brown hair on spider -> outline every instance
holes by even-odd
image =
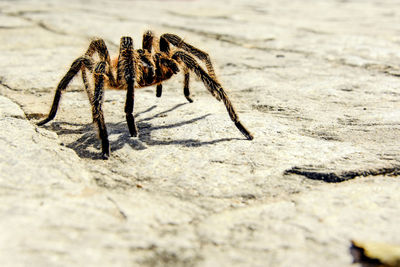
[[[102,159],[108,159],[110,154],[109,141],[102,108],[104,93],[104,88],[127,90],[127,94],[125,106],[126,119],[130,135],[137,137],[138,131],[133,114],[135,88],[139,88],[156,85],[156,96],[160,97],[162,93],[162,82],[167,80],[182,69],[184,73],[184,95],[189,102],[194,102],[190,96],[189,81],[191,72],[201,79],[204,85],[216,99],[223,102],[231,119],[240,132],[249,140],[253,140],[253,135],[244,127],[226,93],[218,81],[208,54],[183,41],[179,36],[167,33],[162,35],[158,40],[150,30],[143,34],[142,49],[134,49],[132,37],[121,37],[119,56],[112,61],[107,48],[103,39],[96,39],[91,42],[85,54],[74,61],[69,70],[59,83],[56,90],[52,106],[47,118],[37,123],[38,126],[43,125],[55,118],[62,94],[76,74],[81,71],[84,86],[92,108],[93,121],[98,128],[102,146]],[[86,69],[93,74],[94,88],[92,89],[86,75]],[[202,68],[195,58],[205,63],[207,71]],[[97,53],[99,60],[95,61],[92,56]]]

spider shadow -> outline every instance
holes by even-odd
[[[125,121],[114,123],[106,123],[108,129],[109,135],[111,153],[122,149],[125,145],[129,145],[136,150],[142,150],[147,149],[147,146],[159,146],[178,145],[186,147],[196,147],[234,140],[240,140],[240,138],[223,138],[207,141],[201,141],[194,139],[157,140],[152,137],[152,132],[157,130],[177,128],[185,125],[192,124],[211,115],[208,114],[191,119],[165,125],[154,125],[149,122],[156,118],[161,117],[188,103],[183,103],[149,117],[139,118],[143,115],[156,108],[156,105],[135,114],[136,121],[139,131],[139,137],[135,138],[130,136],[128,128]],[[82,124],[66,122],[54,122],[46,127],[60,135],[76,134],[83,135],[75,141],[65,146],[72,149],[82,158],[101,159],[101,143],[97,136],[95,127],[90,123],[86,124]]]

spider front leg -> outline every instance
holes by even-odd
[[[183,63],[187,68],[195,73],[202,81],[205,86],[218,100],[222,100],[226,108],[231,119],[240,132],[249,140],[251,140],[254,138],[253,136],[240,121],[239,117],[227,95],[221,85],[205,71],[201,67],[195,60],[193,57],[186,53],[181,51],[178,51],[171,57],[179,62],[183,62]]]
[[[70,82],[79,71],[80,70],[86,68],[90,70],[90,72],[93,68],[93,60],[88,56],[82,56],[75,60],[72,64],[69,70],[59,83],[57,87],[52,105],[51,109],[46,119],[43,120],[37,123],[38,127],[45,124],[53,119],[56,115],[61,97],[63,92],[64,92]]]
[[[153,52],[152,51],[153,45],[154,35],[152,31],[147,31],[143,34],[142,45],[143,50],[145,50],[149,53]]]
[[[99,39],[96,39],[92,40],[85,54],[86,55],[90,57],[92,57],[95,52],[97,52],[98,56],[99,56],[100,60],[106,62],[108,67],[105,74],[107,75],[109,82],[111,86],[117,86],[116,81],[113,74],[110,69],[111,63],[110,56],[106,45],[103,39],[97,38]],[[84,82],[85,84],[85,79]]]
[[[38,127],[39,126],[43,125],[50,121],[55,117],[62,94],[70,82],[79,71],[82,70],[82,78],[84,83],[85,89],[91,102],[93,97],[90,91],[88,83],[86,76],[85,69],[92,71],[93,67],[93,62],[92,57],[95,52],[97,52],[101,60],[102,61],[106,61],[110,67],[110,59],[108,50],[103,39],[94,39],[90,44],[84,56],[80,57],[73,62],[68,72],[62,79],[58,85],[56,91],[51,109],[47,118],[37,123]],[[115,83],[115,79],[110,71],[108,71],[107,74],[110,83],[114,85]]]
[[[104,80],[106,64],[104,61],[97,63],[93,74],[94,78],[94,84],[95,88],[93,97],[92,108],[93,122],[97,125],[99,132],[99,136],[101,140],[102,144],[102,159],[108,159],[110,154],[108,135],[105,123],[104,116],[102,108],[102,105],[104,97]]]
[[[122,37],[120,45],[120,52],[119,59],[121,63],[117,65],[120,69],[117,70],[123,77],[127,85],[127,94],[125,106],[126,119],[129,131],[131,135],[135,137],[138,136],[138,132],[137,128],[133,114],[134,106],[134,94],[135,72],[135,67],[134,56],[133,43],[132,38],[128,37]]]

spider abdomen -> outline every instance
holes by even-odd
[[[140,57],[140,61],[137,66],[138,70],[142,75],[138,76],[140,77],[137,81],[138,87],[145,87],[154,85],[162,82],[171,78],[175,74],[179,72],[179,68],[176,61],[160,53],[157,53],[153,56],[147,55],[143,53]]]

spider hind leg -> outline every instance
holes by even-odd
[[[184,79],[184,95],[187,100],[188,100],[188,102],[192,103],[193,101],[191,97],[190,96],[189,84],[190,76],[189,72],[187,68],[185,68]]]
[[[216,75],[209,56],[207,53],[187,43],[180,37],[174,34],[173,34],[165,33],[167,34],[163,34],[160,38],[160,51],[161,51],[168,54],[170,53],[170,49],[169,44],[171,44],[178,48],[179,48],[192,55],[193,55],[205,63],[207,70],[209,76],[216,80],[217,80]]]
[[[192,71],[200,78],[207,89],[218,99],[222,100],[226,108],[231,119],[234,123],[237,128],[248,140],[252,140],[254,138],[253,136],[240,121],[239,117],[234,108],[226,93],[220,84],[208,74],[202,68],[194,59],[193,57],[186,53],[181,51],[177,51],[172,57],[174,59],[178,61],[183,63],[188,69]]]
[[[151,54],[152,53],[154,38],[154,34],[152,31],[148,30],[143,35],[142,44],[142,48],[145,52],[146,51]],[[162,93],[162,85],[160,82],[156,87],[156,95],[157,97],[161,97]],[[146,82],[150,83],[152,82],[148,81]],[[154,74],[153,72],[152,75]]]
[[[160,82],[158,85],[157,83],[156,90],[156,97],[161,97],[162,95],[162,85]]]

